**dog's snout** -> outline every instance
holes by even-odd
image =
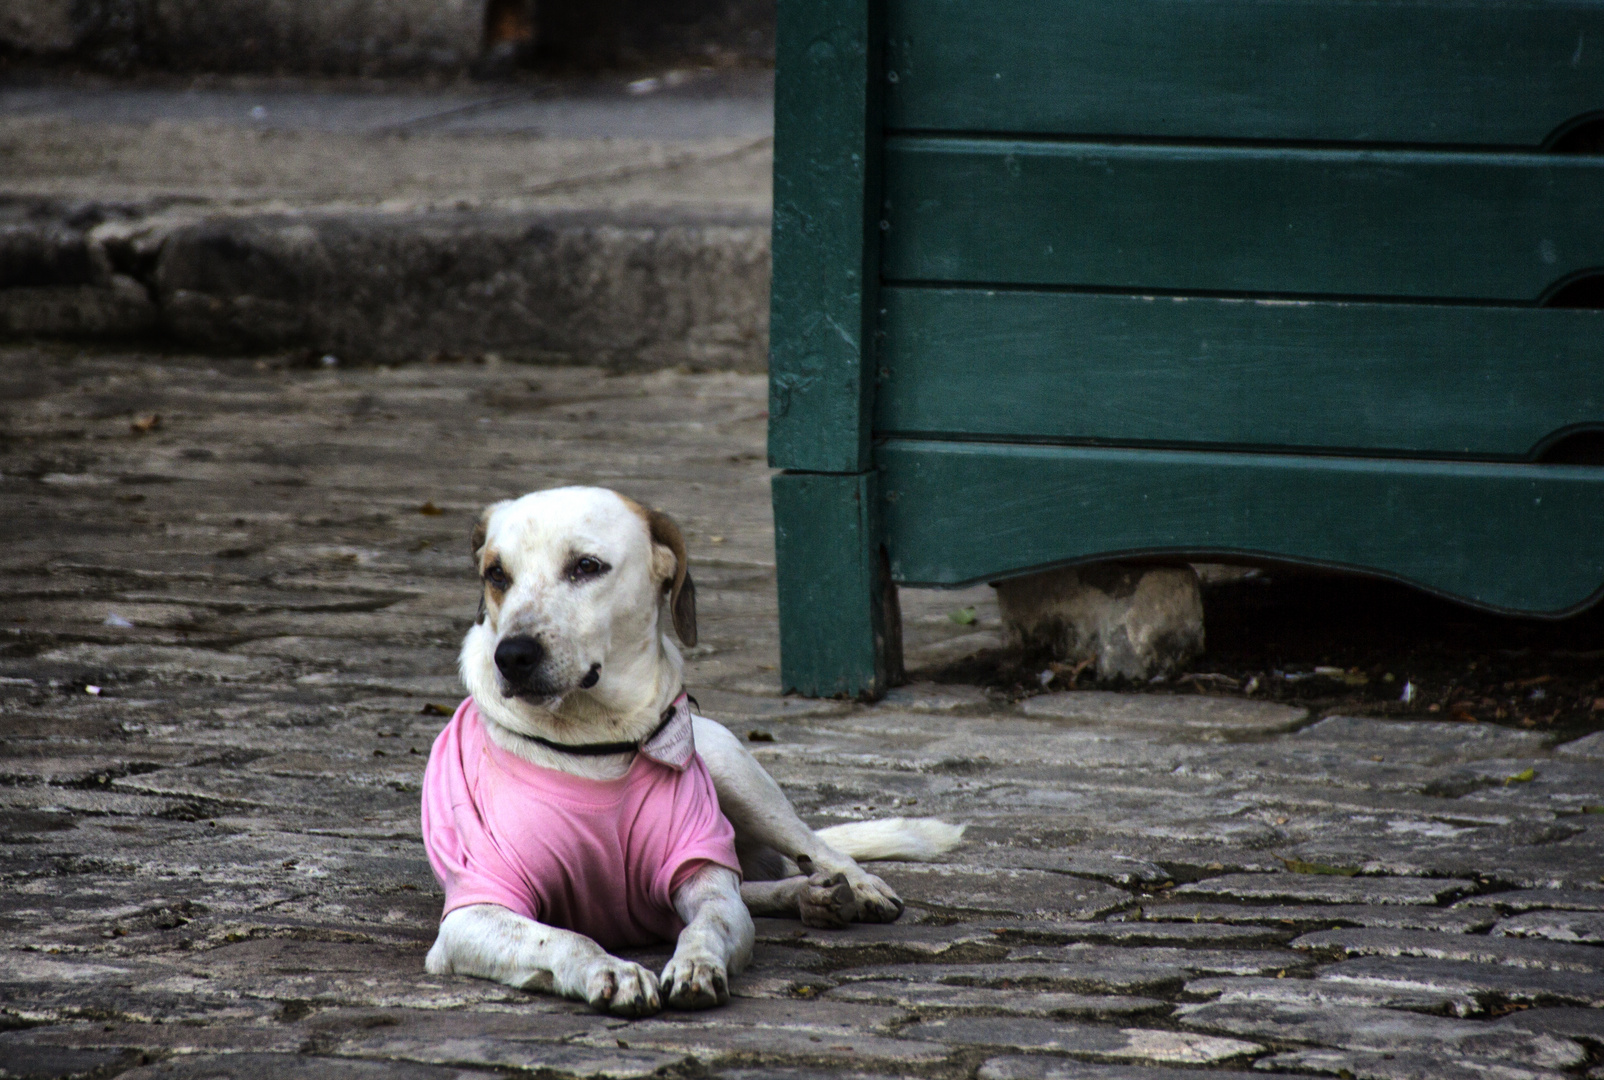
[[[494,655],[496,666],[508,683],[515,687],[530,683],[537,669],[546,657],[546,650],[537,637],[524,635],[505,638],[498,644]]]

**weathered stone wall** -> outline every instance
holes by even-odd
[[[55,57],[69,57],[108,68],[153,67],[179,70],[282,71],[329,73],[379,72],[465,67],[479,59],[484,45],[486,0],[8,0],[8,13],[0,17],[0,41],[17,51]]]
[[[387,74],[471,70],[488,56],[505,62],[510,56],[496,47],[521,25],[534,24],[539,55],[561,62],[600,65],[667,60],[729,62],[773,59],[774,0],[598,0],[594,3],[537,5],[533,0],[7,0],[0,8],[0,49],[40,58],[75,61],[104,69],[335,74]]]

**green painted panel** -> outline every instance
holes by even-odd
[[[1535,301],[1553,284],[1573,272],[1604,266],[1604,159],[1555,155],[1153,146],[899,137],[887,141],[884,182],[888,224],[881,267],[887,280],[1058,285],[1109,288]]]
[[[887,123],[900,129],[1295,140],[1537,145],[1569,119],[1604,108],[1604,5],[1587,0],[1468,3],[1458,0],[1406,0],[1402,2],[1266,0],[888,0]]]
[[[890,287],[882,291],[885,331],[876,412],[877,432],[1372,449],[1404,453],[1526,457],[1548,437],[1575,425],[1604,425],[1604,311],[1450,305],[1267,301],[1050,292]]]
[[[782,0],[778,3],[770,381],[770,463],[778,467],[854,473],[867,468],[871,385],[862,354],[872,348],[878,257],[880,50],[869,45],[877,19],[877,0]]]
[[[1071,561],[1127,554],[1237,555],[1279,558],[1383,574],[1489,608],[1558,615],[1588,603],[1604,583],[1604,468],[1227,453],[1016,446],[893,440],[876,449],[884,496],[884,522],[894,580],[910,585],[953,585],[995,579]]]
[[[871,473],[848,475],[783,472],[772,478],[780,623],[782,689],[810,696],[877,698],[902,677],[900,630],[894,589],[887,576],[879,527],[878,474]]]

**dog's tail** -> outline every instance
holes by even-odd
[[[879,820],[838,825],[818,830],[816,835],[827,844],[859,861],[886,860],[930,861],[938,858],[959,844],[967,826],[950,824],[933,818],[899,818]]]

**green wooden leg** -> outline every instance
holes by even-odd
[[[780,620],[782,689],[813,697],[851,696],[873,701],[903,678],[900,615],[879,528],[877,473],[841,474],[782,472],[772,480]]]

